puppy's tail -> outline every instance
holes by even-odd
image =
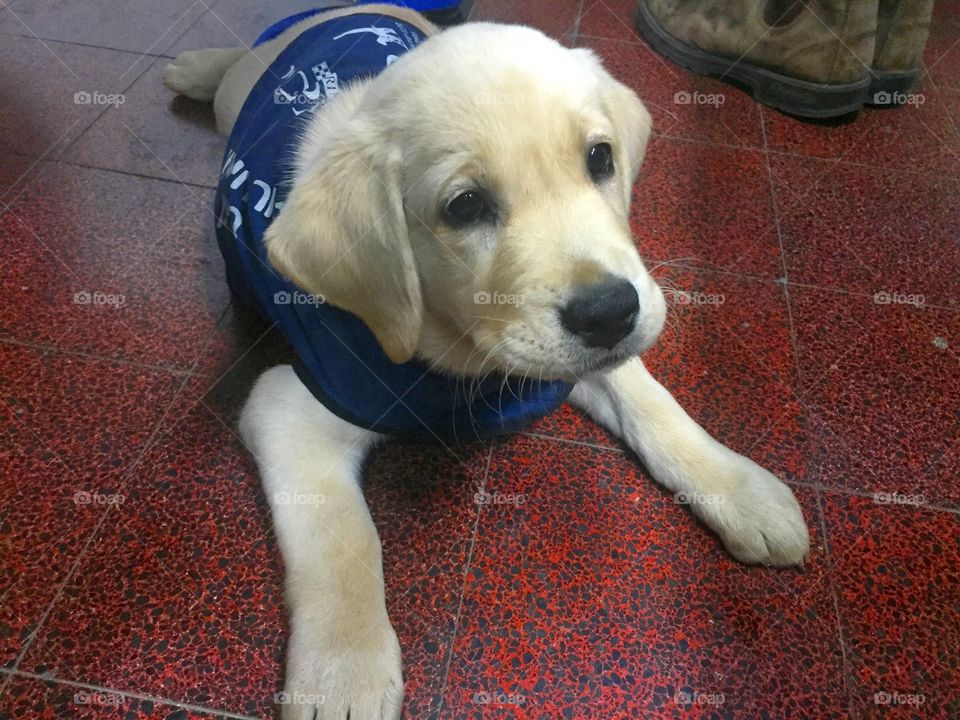
[[[167,88],[177,93],[196,100],[208,102],[212,101],[224,76],[229,69],[248,52],[245,48],[213,48],[200,50],[183,52],[165,68],[162,79]]]

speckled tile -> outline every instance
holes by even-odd
[[[662,285],[676,287],[666,292],[669,306],[667,325],[654,347],[644,355],[644,362],[656,378],[668,388],[688,414],[720,441],[747,455],[787,481],[808,481],[813,451],[808,432],[806,413],[798,393],[786,302],[782,287],[777,283],[748,280],[725,274],[695,272],[678,268],[662,268],[656,272]],[[622,449],[621,443],[574,409],[563,409],[533,425],[530,432]]]
[[[175,43],[164,53],[174,57],[184,51],[212,47],[230,47],[251,46],[256,38],[273,23],[302,11],[326,7],[338,7],[351,4],[348,0],[278,0],[267,4],[256,0],[231,0],[231,2],[213,4],[191,28],[177,39]]]
[[[83,164],[212,187],[215,183],[227,140],[217,133],[212,105],[175,95],[162,84],[161,76],[170,59],[159,57],[125,94],[125,103],[103,114],[66,156],[71,160]]]
[[[52,354],[0,342],[0,389],[5,400],[0,413],[0,457],[4,471],[0,475],[0,491],[5,512],[0,518],[0,573],[3,599],[0,603],[0,663],[10,664],[34,630],[84,544],[119,487],[123,477],[156,426],[165,407],[171,403],[181,379],[165,374],[119,364]]]
[[[270,530],[269,515],[252,460],[233,433],[198,405],[154,443],[122,490],[123,502],[117,504],[20,666],[25,670],[108,687],[132,687],[145,694],[251,714],[272,713],[274,694],[282,687],[280,674],[286,627],[282,606],[281,568]]]
[[[147,67],[138,54],[62,43],[45,43],[35,38],[8,33],[0,44],[0,61],[4,69],[0,82],[0,94],[5,98],[0,108],[0,150],[33,158],[55,159],[93,123],[108,107],[107,103],[119,101],[118,97]],[[32,3],[19,3],[18,9],[29,8],[36,4]]]
[[[762,110],[769,150],[895,169],[909,175],[925,172],[956,176],[960,173],[960,134],[956,133],[942,96],[930,82],[921,82],[912,92],[911,104],[891,109],[866,109],[851,119],[847,118],[834,121],[810,122],[790,117],[766,108]]]
[[[960,377],[957,350],[960,346],[960,312],[899,304],[877,304],[871,296],[849,295],[814,289],[791,287],[792,310],[802,382],[801,391],[818,454],[819,476],[824,485],[874,493],[921,496],[925,502],[960,507],[956,448],[960,439]]]
[[[555,38],[560,38],[575,29],[579,4],[577,0],[538,0],[520,3],[509,0],[475,0],[470,21],[491,21],[532,26]]]
[[[875,718],[915,718],[951,720],[960,712],[960,666],[956,650],[960,645],[960,571],[960,518],[952,513],[938,512],[897,504],[879,504],[867,498],[826,493],[823,503],[830,548],[831,562],[846,653],[847,673],[851,680],[851,715],[871,720]]]
[[[921,83],[929,79],[940,88],[960,88],[960,29],[960,11],[954,3],[938,2],[934,5],[946,13],[952,12],[955,17],[945,22],[934,22],[925,48],[923,73]]]
[[[497,448],[486,488],[489,498],[482,510],[445,697],[444,717],[561,717],[687,717],[691,709],[724,717],[778,717],[787,713],[815,717],[845,717],[839,643],[813,491],[801,491],[800,498],[813,529],[813,550],[804,570],[777,571],[739,566],[726,556],[712,537],[665,493],[653,487],[629,456],[543,440],[515,437]]]
[[[744,93],[716,80],[696,75],[664,59],[643,43],[579,37],[577,45],[595,50],[613,76],[636,91],[652,114],[654,131],[662,134],[735,146],[759,148],[764,147],[758,106]]]
[[[595,37],[626,41],[643,42],[634,24],[634,13],[637,6],[637,0],[588,0],[584,4],[581,18],[578,27],[578,36]]]
[[[11,667],[45,612],[104,510],[83,503],[85,491],[63,458],[36,438],[30,430],[12,417],[7,407],[0,410],[0,464],[4,470],[0,477],[0,500],[5,510],[0,522],[0,585],[3,589],[0,602],[0,664]]]
[[[0,342],[0,380],[7,410],[32,437],[35,450],[55,453],[71,472],[77,489],[92,492],[117,485],[132,462],[144,448],[165,409],[170,406],[184,379],[170,373],[127,364],[42,351]]]
[[[10,8],[27,28],[22,31],[47,40],[54,40],[145,53],[159,54],[165,50],[201,16],[205,4],[184,0],[156,3],[145,0],[101,0],[92,7],[60,0],[31,0],[17,3]]]
[[[563,404],[554,412],[540,419],[526,429],[528,433],[586,443],[613,449],[625,449],[624,445],[611,433],[604,429],[580,410],[574,408],[568,404]]]
[[[212,219],[207,206],[209,190],[195,195],[176,184],[51,163],[0,219],[0,234],[11,262],[9,271],[0,276],[0,286],[9,302],[0,309],[0,334],[20,340],[51,344],[74,350],[182,369],[191,366],[228,304],[229,294],[222,277],[222,262],[212,240]]]
[[[922,174],[908,177],[889,170],[863,168],[841,163],[773,155],[770,160],[780,213],[786,271],[790,281],[872,295],[876,293],[923,295],[925,303],[960,308],[960,178],[954,175]]]
[[[687,413],[722,443],[746,455],[787,481],[810,481],[811,447],[805,410],[799,399],[786,300],[779,283],[754,281],[723,274],[694,273],[678,269],[661,272],[661,284],[677,288],[668,292],[668,325],[655,346],[643,358],[651,373],[670,391]]]
[[[37,164],[35,160],[24,156],[8,153],[5,157],[4,163],[0,164],[0,212],[29,184],[33,177]]]
[[[251,387],[261,372],[275,365],[292,363],[297,358],[278,329],[264,320],[256,313],[234,299],[230,307],[221,319],[198,363],[197,371],[205,374],[212,380],[224,380]],[[226,285],[225,278],[220,281]]]
[[[129,697],[114,691],[75,686],[48,680],[41,680],[28,677],[16,676],[10,682],[4,693],[0,697],[0,716],[6,720],[101,720],[112,718],[127,720],[226,720],[217,714],[189,710],[165,703]]]
[[[766,159],[760,151],[726,147],[654,137],[650,144],[634,190],[631,224],[641,252],[649,267],[661,261],[678,260],[686,265],[715,268],[737,273],[774,278],[782,274],[780,251]]]

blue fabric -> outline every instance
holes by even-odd
[[[355,4],[360,5],[380,3],[385,3],[407,8],[420,12],[430,12],[454,8],[459,6],[461,0],[358,0]],[[290,27],[305,19],[334,8],[330,7],[311,9],[294,14],[275,23],[262,32],[254,42],[253,47],[273,39]]]
[[[444,10],[456,7],[460,4],[459,0],[358,0],[357,5],[372,4],[382,2],[408,8],[420,12],[428,12],[440,10]]]
[[[352,423],[384,434],[445,441],[485,437],[521,428],[554,409],[565,399],[572,386],[564,383],[492,376],[475,386],[470,381],[430,371],[418,360],[400,364],[391,362],[365,324],[350,313],[320,302],[278,274],[269,264],[263,241],[264,232],[283,205],[297,137],[311,113],[350,81],[377,73],[397,57],[426,39],[414,26],[376,14],[362,14],[329,20],[301,33],[259,79],[244,105],[230,137],[219,180],[216,200],[217,238],[225,260],[228,282],[236,298],[278,326],[300,358],[295,370],[311,392],[333,412]]]

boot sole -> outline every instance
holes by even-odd
[[[867,102],[871,107],[882,108],[898,107],[905,102],[906,96],[913,87],[920,70],[900,71],[883,71],[872,69]],[[902,98],[898,103],[897,98]]]
[[[868,101],[870,82],[869,78],[846,84],[829,84],[812,82],[784,75],[742,60],[708,52],[682,42],[664,30],[646,8],[646,3],[640,0],[634,16],[637,29],[654,50],[674,62],[699,74],[735,81],[750,88],[754,100],[789,114],[809,118],[829,118],[857,112]]]

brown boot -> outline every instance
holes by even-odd
[[[869,103],[879,106],[894,106],[909,102],[908,93],[918,76],[924,49],[930,28],[934,0],[879,0],[876,47],[872,65]]]
[[[878,15],[878,0],[641,0],[636,12],[636,26],[650,45],[659,53],[697,73],[733,80],[749,87],[757,101],[795,115],[822,118],[858,111],[867,100],[870,83],[869,69],[874,52]]]

